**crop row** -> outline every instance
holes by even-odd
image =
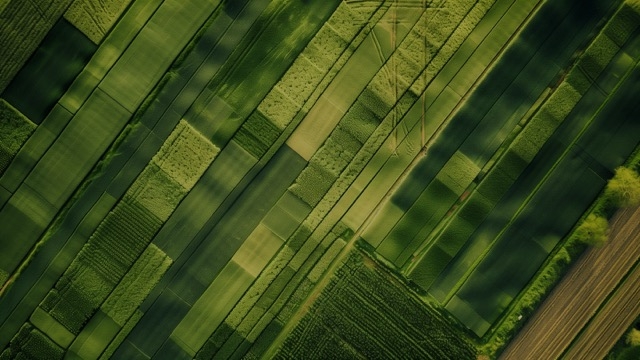
[[[147,165],[125,194],[125,199],[131,203],[135,203],[151,212],[152,214],[163,222],[167,220],[184,196],[189,191],[172,178],[156,164],[152,162]]]
[[[59,19],[72,0],[55,1],[43,8],[43,11],[34,11],[34,4],[29,1],[5,1],[0,9],[0,16],[3,20],[0,24],[0,67],[0,93],[4,90],[13,78],[37,48],[48,32]]]
[[[430,56],[427,56],[428,62],[425,69],[418,77],[411,87],[411,89],[415,94],[419,94],[430,84],[440,71],[451,58],[480,21],[495,2],[495,0],[479,0],[475,5],[453,31],[445,37],[444,35],[440,38],[435,38],[431,36],[427,36],[428,44],[424,52]],[[437,52],[431,58],[432,49],[436,47],[438,48]],[[437,45],[439,41],[445,42],[441,47]],[[418,56],[418,52],[412,52]]]
[[[361,118],[359,122],[350,127],[350,120],[347,115],[338,125],[338,129],[342,129],[346,126],[346,130],[364,144],[360,150],[345,169],[313,210],[310,216],[308,226],[313,229],[321,222],[324,217],[347,189],[351,183],[377,151],[392,130],[397,117],[401,119],[418,98],[415,94],[421,94],[426,88],[428,82],[424,74],[417,77],[411,85],[413,92],[406,91],[399,96],[392,109],[398,110],[401,114],[396,114],[390,110],[384,115],[387,106],[382,106],[383,102],[375,91],[367,87],[356,101],[355,111],[364,115],[363,111],[367,109],[367,117]],[[465,26],[456,28],[454,32],[447,37],[442,39],[446,47],[446,51],[440,51],[436,57],[445,59],[443,64],[438,66],[434,76],[455,52],[457,49],[493,3],[493,0],[479,1],[462,21]],[[384,119],[375,126],[366,126],[374,119],[378,119],[383,115]],[[424,71],[428,71],[429,63]],[[328,224],[328,228],[334,225]],[[371,117],[371,113],[376,115]]]
[[[0,99],[0,175],[3,173],[22,146],[35,129],[36,125],[3,99]]]
[[[420,256],[424,256],[411,272],[410,277],[424,288],[428,289],[448,264],[450,259],[456,255],[473,236],[476,229],[494,208],[497,203],[512,185],[555,131],[561,122],[565,119],[582,96],[565,80],[552,94],[525,126],[490,170],[481,181],[478,186],[450,219],[442,231],[427,238],[426,242],[430,244],[428,250]],[[472,179],[471,174],[463,183],[470,185]],[[571,71],[579,71],[576,67]],[[460,174],[455,177],[460,178]]]
[[[49,294],[41,304],[42,308],[76,335],[118,284],[118,291],[107,305],[107,311],[122,325],[166,269],[169,260],[154,247],[149,249],[141,259],[140,256],[168,216],[178,204],[187,191],[166,173],[178,174],[191,187],[210,163],[217,150],[210,142],[208,147],[187,123],[181,122],[167,140],[153,160],[138,177],[123,198],[103,220]],[[123,295],[132,284],[143,290],[133,297]],[[175,163],[185,160],[206,162],[203,164],[180,165]],[[169,185],[181,189],[175,192]],[[187,154],[191,151],[200,151],[196,154]],[[190,140],[184,137],[195,137]]]
[[[101,355],[99,359],[101,360],[105,360],[113,358],[113,355],[118,348],[124,341],[127,336],[133,329],[137,324],[141,318],[144,313],[138,310],[133,313],[126,321],[120,330],[112,340],[104,351]]]
[[[234,138],[238,143],[241,146],[257,159],[261,158],[274,143],[280,135],[280,130],[263,115],[259,110],[255,110],[243,124],[234,136]]]
[[[287,243],[295,249],[300,249],[302,246],[302,244],[306,244],[308,241],[306,240],[311,233],[307,232],[306,235],[302,234],[306,232],[300,230],[305,228],[304,225],[300,227],[299,231],[295,232],[291,239],[292,243]],[[401,96],[401,100],[398,104],[402,109],[406,111],[410,106],[410,102],[411,104],[417,100],[417,97],[413,96]],[[383,109],[382,111],[376,109],[372,111],[370,106],[367,105],[367,107],[362,107],[368,110],[369,114],[381,113],[386,110]],[[346,133],[352,137],[355,137],[350,132],[346,131],[343,127],[339,125],[338,128],[344,133]],[[381,143],[384,139],[385,135],[384,136],[378,135],[375,139]],[[344,191],[349,186],[350,182],[343,182],[340,186],[345,188]],[[358,135],[367,139],[367,135],[368,136],[372,134],[366,134],[370,132],[368,131],[365,132]],[[339,199],[339,196],[335,197],[331,196],[331,202],[334,203]],[[349,171],[349,176],[356,176],[358,172],[354,171]],[[371,132],[375,132],[380,127],[372,126]],[[339,165],[331,168],[333,173],[337,167],[341,169],[342,165]],[[363,167],[366,161],[361,161],[363,162],[356,164],[359,166]],[[323,211],[325,213],[329,211],[331,207],[326,207]],[[387,135],[390,131],[390,128],[387,127],[385,130]],[[311,222],[314,227],[318,225],[317,223]],[[327,153],[331,152],[326,149],[322,149]],[[312,167],[318,167],[315,163]],[[323,198],[329,198],[326,194]],[[299,246],[294,246],[294,245],[299,243]],[[294,239],[299,238],[298,242]],[[302,298],[301,296],[297,296],[297,298]],[[329,142],[330,146],[334,146]],[[306,177],[310,174],[305,174]],[[373,103],[370,100],[369,103]],[[368,115],[367,118],[371,118]],[[307,202],[313,202],[312,200]],[[294,297],[296,294],[294,291]],[[313,253],[313,250],[310,252]],[[318,169],[314,169],[314,171]],[[369,154],[372,155],[374,154]],[[297,293],[300,294],[302,293]]]
[[[43,333],[29,323],[25,323],[11,341],[9,345],[0,355],[0,359],[42,359],[53,360],[62,359],[64,355],[64,350]]]
[[[311,246],[308,242],[306,247],[295,252],[289,250],[280,253],[272,263],[261,273],[256,281],[259,288],[250,287],[251,297],[245,296],[234,308],[225,321],[225,327],[230,326],[235,337],[223,338],[228,333],[219,328],[210,339],[206,350],[208,354],[219,356],[218,352],[235,346],[233,342],[238,342],[238,336],[253,344],[249,351],[258,354],[265,350],[261,347],[272,342],[279,333],[279,329],[283,327],[290,317],[307,297],[314,285],[307,276],[314,268],[325,252],[325,248],[331,245],[331,242],[318,246]],[[334,249],[330,255],[334,256],[338,253]],[[330,241],[336,240],[337,236],[333,235]],[[329,262],[334,258],[325,256]]]
[[[188,190],[192,188],[213,160],[220,150],[211,142],[184,120],[180,121],[159,150],[157,154],[153,157],[152,162],[156,164],[172,179]]]
[[[94,43],[99,44],[109,30],[114,24],[131,0],[120,0],[105,2],[98,0],[77,0],[72,2],[63,17],[86,35]]]
[[[114,320],[118,325],[124,326],[126,322],[150,292],[155,286],[171,264],[172,260],[161,250],[152,243],[138,259],[102,305],[102,310]]]
[[[278,129],[284,129],[293,119],[297,113],[314,92],[318,92],[319,88],[323,89],[328,85],[327,81],[333,78],[342,64],[337,63],[345,51],[350,53],[349,45],[363,28],[377,8],[370,8],[362,13],[355,14],[349,9],[352,5],[342,2],[329,19],[316,34],[293,64],[259,105],[257,109],[272,122]],[[333,67],[337,71],[330,71]]]

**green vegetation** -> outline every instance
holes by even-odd
[[[630,207],[640,205],[640,175],[630,168],[624,167],[617,167],[615,171],[614,177],[609,180],[605,189],[605,195],[615,207]]]
[[[626,343],[634,347],[640,347],[640,330],[635,328],[633,328],[629,330],[630,331],[626,334],[625,339]]]
[[[605,32],[599,34],[587,49],[579,61],[579,65],[585,73],[593,79],[596,79],[615,55],[616,55],[620,48]]]
[[[105,2],[98,0],[77,0],[72,2],[63,17],[84,33],[94,43],[99,44],[131,1],[132,0],[120,0]]]
[[[593,214],[589,214],[576,229],[574,235],[577,239],[589,245],[600,246],[604,245],[608,238],[608,222],[606,218]]]
[[[501,319],[482,339],[483,344],[479,349],[480,353],[490,355],[498,354],[508,342],[518,331],[566,272],[573,261],[579,257],[587,247],[587,243],[581,240],[579,229],[582,225],[578,226],[560,242],[527,286],[520,293],[510,306]],[[607,225],[607,219],[615,213],[616,208],[612,206],[606,188],[584,214],[578,224],[583,224],[588,217],[604,220],[604,225]],[[640,168],[640,146],[634,152],[625,163],[625,168]],[[614,355],[611,359],[632,359],[635,355],[627,357]],[[636,350],[625,350],[620,353],[637,354]],[[603,220],[597,220],[601,225]],[[603,226],[599,230],[601,235]]]
[[[0,99],[0,175],[4,172],[9,165],[11,161],[37,126],[3,99]]]
[[[640,358],[640,319],[636,319],[634,322],[622,337],[618,341],[610,351],[605,360],[634,360]]]
[[[137,260],[106,300],[101,307],[103,311],[121,326],[125,326],[127,321],[158,282],[171,264],[172,260],[161,250],[152,243]]]
[[[169,261],[154,245],[143,257],[139,258],[163,223],[173,211],[189,189],[194,185],[218,152],[217,148],[205,139],[183,120],[170,135],[151,162],[134,182],[122,200],[118,202],[100,224],[68,268],[40,305],[73,334],[78,334],[88,320],[111,294],[110,300],[105,304],[106,310],[121,326],[149,292],[169,265]],[[128,294],[126,290],[135,290],[135,295]],[[185,189],[178,182],[190,187]]]
[[[64,355],[64,350],[57,345],[44,334],[27,322],[11,341],[9,345],[0,355],[0,359],[25,359],[48,360],[55,360],[62,359]]]
[[[187,190],[190,190],[208,167],[220,150],[206,138],[184,120],[181,120],[154,157],[151,162],[158,165],[168,176]]]
[[[263,114],[279,129],[286,128],[313,93],[325,88],[330,80],[336,75],[335,70],[328,74],[330,69],[338,67],[337,61],[344,52],[354,52],[347,47],[353,40],[356,35],[367,23],[368,18],[373,14],[375,8],[357,13],[353,13],[349,4],[341,2],[326,22],[317,32],[294,63],[260,103],[257,109]],[[335,24],[335,27],[329,24]]]
[[[290,189],[292,193],[299,197],[299,198],[312,207],[316,206],[335,180],[335,177],[331,175],[331,173],[321,166],[311,161],[308,166],[303,170],[296,180],[295,184],[292,185]]]
[[[246,150],[252,155],[258,159],[262,157],[278,138],[281,133],[279,129],[262,114],[259,110],[255,110],[243,124],[233,138]]]
[[[140,310],[136,310],[126,322],[122,328],[104,351],[100,357],[100,360],[106,360],[111,358],[113,354],[122,343],[126,337],[132,330],[139,321],[143,314]]]
[[[275,358],[342,358],[347,357],[386,358],[397,357],[435,359],[475,359],[475,350],[465,335],[439,310],[414,298],[406,288],[382,268],[357,250],[353,250],[335,274],[306,314],[295,327],[278,350]]]

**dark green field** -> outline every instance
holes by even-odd
[[[538,284],[540,274],[563,275],[554,261],[562,255],[574,262],[587,245],[576,247],[566,238],[590,211],[617,167],[624,164],[640,143],[637,105],[640,13],[637,1],[513,0],[374,1],[198,0],[57,0],[51,3],[0,1],[0,41],[5,58],[0,79],[0,359],[139,359],[376,358],[475,359],[484,354],[494,358],[521,325],[510,320],[526,299],[545,297]]]

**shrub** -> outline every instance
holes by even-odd
[[[614,177],[609,180],[605,189],[605,198],[610,201],[616,206],[621,207],[630,207],[640,205],[640,175],[631,169],[622,166],[615,169]]]
[[[640,330],[633,328],[631,328],[631,329],[627,334],[625,339],[627,344],[631,346],[638,347],[640,347]]]
[[[578,226],[573,235],[579,240],[590,245],[601,246],[605,244],[608,238],[608,223],[606,218],[593,214],[589,214],[585,220]]]

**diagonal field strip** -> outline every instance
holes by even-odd
[[[563,357],[563,359],[583,359],[604,358],[615,344],[623,335],[626,330],[640,314],[640,263],[637,263],[622,283],[584,329]],[[635,244],[640,240],[640,231],[634,234],[628,234],[630,238],[625,240]]]
[[[611,292],[640,257],[640,207],[621,210],[611,221],[611,233],[609,242],[601,248],[590,248],[574,265],[539,308],[535,314],[523,328],[501,355],[500,359],[557,359],[565,350]]]

